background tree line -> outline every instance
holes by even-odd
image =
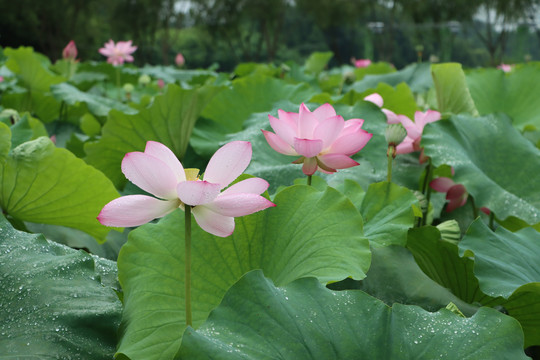
[[[120,40],[132,39],[139,48],[136,54],[136,63],[170,64],[177,52],[182,52],[189,67],[207,67],[217,63],[222,70],[231,70],[237,63],[248,61],[265,62],[293,60],[301,62],[313,51],[330,51],[334,52],[333,65],[348,63],[352,57],[391,62],[399,68],[411,62],[435,56],[441,61],[458,61],[468,66],[496,65],[501,62],[521,62],[527,59],[540,59],[540,30],[535,22],[539,0],[332,0],[61,0],[43,1],[27,0],[0,0],[0,13],[4,15],[0,25],[0,45],[15,47],[22,45],[31,46],[53,59],[59,58],[63,47],[72,39],[76,41],[81,59],[101,60],[97,50],[107,39]]]

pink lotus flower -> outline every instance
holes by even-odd
[[[466,204],[468,196],[465,186],[461,184],[457,184],[451,179],[447,177],[440,177],[435,179],[430,182],[430,187],[436,191],[446,193],[446,198],[449,202],[446,208],[446,211],[450,212]]]
[[[118,198],[105,205],[97,218],[104,226],[129,227],[141,225],[157,218],[162,217],[179,207],[183,209],[187,205],[192,206],[192,212],[196,221],[203,230],[216,236],[225,237],[231,235],[235,228],[234,217],[247,215],[276,205],[260,195],[268,188],[268,182],[259,178],[250,178],[239,182],[222,191],[246,169],[251,159],[251,143],[243,141],[231,142],[218,149],[209,161],[203,180],[198,177],[199,169],[184,169],[172,151],[159,142],[148,141],[144,152],[133,152],[126,154],[122,162],[122,171],[128,179],[140,188],[156,196],[138,195],[129,195]]]
[[[158,79],[157,82],[158,87],[161,89],[165,86],[165,83],[163,79]]]
[[[120,41],[116,44],[110,39],[104,46],[104,47],[99,49],[99,53],[107,57],[108,57],[107,62],[116,65],[121,65],[125,62],[133,62],[134,58],[130,55],[137,50],[137,46],[132,46],[132,41]]]
[[[63,50],[62,55],[64,60],[75,60],[78,54],[75,42],[72,39],[66,46]]]
[[[363,68],[367,67],[372,63],[370,59],[357,59],[359,60],[355,60],[354,63],[355,67],[359,68]]]
[[[185,64],[185,60],[182,54],[180,53],[178,53],[175,58],[175,61],[176,65],[180,67],[184,65]]]
[[[496,67],[498,68],[496,69],[499,69],[506,73],[506,72],[510,72],[512,69],[513,68],[512,65],[502,63]]]
[[[293,163],[303,163],[302,171],[307,175],[313,175],[317,170],[327,173],[333,173],[340,169],[352,167],[360,164],[350,158],[354,154],[363,148],[373,135],[362,129],[363,119],[352,119],[345,121],[342,116],[338,116],[333,107],[329,104],[322,105],[312,112],[304,104],[300,104],[299,113],[287,112],[278,109],[278,118],[269,115],[270,124],[275,133],[263,130],[262,131],[268,143],[276,151],[285,155],[302,156]]]
[[[415,116],[415,120],[414,122],[404,115],[397,115],[397,121],[389,119],[388,123],[395,123],[400,122],[405,128],[407,132],[407,136],[396,148],[396,153],[401,154],[410,153],[416,151],[422,151],[420,158],[421,163],[425,161],[425,157],[423,154],[423,150],[420,145],[421,137],[424,128],[426,124],[440,120],[442,115],[437,111],[429,110],[425,112],[416,111]]]

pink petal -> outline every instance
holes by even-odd
[[[128,195],[113,200],[104,206],[97,218],[100,223],[106,226],[119,227],[131,227],[141,225],[147,223],[156,218],[164,216],[179,207],[179,200],[170,200],[166,201],[157,199],[146,195]]]
[[[333,106],[327,103],[325,103],[314,110],[312,114],[317,118],[319,122],[324,120],[330,117],[334,117],[337,115]]]
[[[461,184],[456,184],[452,186],[447,190],[447,192],[446,199],[450,200],[451,199],[461,199],[464,195],[468,194],[467,193],[465,186]]]
[[[441,114],[437,111],[432,110],[428,110],[424,113],[419,111],[416,111],[415,116],[415,123],[420,124],[422,129],[428,123],[429,123],[440,120],[441,118]]]
[[[317,127],[315,128],[313,138],[322,140],[322,149],[329,147],[340,134],[344,128],[345,123],[344,119],[340,116],[333,116],[327,118],[319,123]]]
[[[186,181],[185,173],[184,169],[182,165],[174,153],[166,146],[158,142],[152,141],[148,141],[146,145],[144,153],[155,157],[163,161],[176,176],[177,183],[181,182]]]
[[[215,183],[211,183],[207,181],[187,181],[178,184],[177,189],[178,196],[181,201],[185,204],[193,206],[199,205],[206,204],[212,201],[219,195],[221,187],[220,184]]]
[[[248,215],[276,205],[262,196],[255,194],[243,193],[245,194],[238,194],[220,195],[211,203],[204,205],[204,207],[224,216],[230,216],[235,217]]]
[[[422,132],[423,128],[423,125],[414,122],[406,116],[404,115],[397,115],[399,119],[399,120],[406,130],[407,132],[407,136],[413,139],[414,140],[421,137]]]
[[[276,151],[282,154],[289,155],[298,155],[292,146],[290,145],[275,134],[271,132],[265,130],[261,130],[267,141],[270,146]]]
[[[323,148],[323,140],[315,140],[303,139],[295,138],[294,148],[298,154],[306,157],[307,158],[313,157],[319,154]]]
[[[439,192],[444,192],[442,193],[448,192],[449,189],[455,185],[454,181],[451,179],[447,177],[438,177],[430,182],[430,187],[435,190]]]
[[[382,107],[384,102],[382,96],[377,93],[372,93],[374,94],[369,95],[364,98],[364,101],[368,101],[376,105],[380,108]]]
[[[304,158],[304,160],[302,170],[305,175],[312,175],[316,172],[318,168],[317,159],[314,157],[310,158]]]
[[[220,196],[236,194],[248,193],[260,195],[261,194],[268,189],[269,185],[268,182],[263,179],[259,178],[248,178],[230,186],[230,187],[223,191]]]
[[[154,195],[163,199],[177,199],[176,188],[177,183],[176,176],[166,163],[156,157],[140,152],[132,152],[125,155],[121,165],[122,171],[129,180],[140,188]]]
[[[403,154],[410,153],[415,151],[414,144],[414,140],[407,136],[396,148],[396,154]]]
[[[462,206],[466,204],[468,195],[466,191],[459,196],[460,197],[451,198],[449,199],[450,189],[447,195],[447,199],[448,199],[450,200],[447,206],[446,209],[447,212],[451,212],[457,208]],[[461,189],[457,190],[456,191],[456,192],[461,193]],[[457,186],[464,186],[462,185],[454,185]]]
[[[208,163],[204,176],[204,180],[213,183],[221,185],[221,189],[223,189],[239,176],[240,176],[247,167],[251,159],[252,153],[251,143],[244,141],[234,141],[223,146],[217,150]]]
[[[353,167],[360,164],[347,156],[342,154],[328,154],[326,155],[318,156],[319,161],[323,163],[326,166],[333,169],[343,169]]]
[[[328,153],[335,154],[339,154],[352,155],[361,150],[367,143],[371,139],[373,135],[362,129],[358,129],[355,133],[348,134],[344,136],[340,136],[339,138],[335,140],[331,147],[329,148]]]
[[[197,206],[192,209],[192,212],[198,225],[205,231],[211,234],[221,237],[226,237],[230,235],[234,232],[235,225],[233,217],[229,217],[218,214],[203,205],[201,206]]]
[[[399,116],[390,110],[384,108],[380,110],[386,115],[388,125],[389,124],[396,124],[400,123]]]
[[[340,137],[343,136],[350,134],[357,133],[361,128],[365,120],[361,119],[350,119],[346,121],[345,120],[345,125]]]
[[[270,124],[276,135],[287,143],[292,146],[294,142],[294,138],[296,135],[296,125],[291,123],[290,121],[281,120],[269,115],[269,120]]]
[[[314,114],[310,112],[303,102],[300,106],[298,121],[297,126],[297,137],[307,139],[311,139],[313,136],[313,132],[315,128],[318,124],[318,118]]]
[[[296,131],[298,122],[299,114],[294,112],[288,112],[282,110],[282,109],[278,109],[278,116],[281,121],[283,121],[288,124],[292,128]]]

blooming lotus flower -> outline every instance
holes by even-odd
[[[496,67],[498,68],[496,69],[499,69],[503,71],[504,72],[510,72],[512,69],[512,65],[502,63]]]
[[[115,65],[121,65],[125,62],[133,62],[134,58],[130,55],[137,50],[137,46],[132,46],[132,41],[120,41],[116,44],[110,39],[104,46],[98,50],[104,56],[108,57],[107,62]]]
[[[416,111],[415,116],[415,120],[414,122],[404,115],[397,115],[398,121],[404,126],[407,131],[407,136],[396,148],[396,154],[402,154],[423,150],[420,145],[421,137],[424,128],[427,123],[430,123],[441,119],[441,114],[437,111],[429,110],[425,112]],[[422,151],[421,158],[421,163],[424,156]],[[389,119],[388,123],[393,123]]]
[[[78,54],[75,42],[72,39],[66,46],[63,50],[62,55],[65,60],[75,60]]]
[[[359,60],[355,60],[354,63],[355,67],[360,68],[368,67],[371,63],[371,60],[369,59],[357,59]]]
[[[175,61],[176,65],[180,67],[184,65],[185,64],[185,60],[182,54],[183,53],[178,53],[175,58]]]
[[[453,180],[447,177],[440,177],[435,179],[430,182],[430,187],[436,191],[446,193],[446,198],[449,202],[446,208],[446,211],[450,212],[454,210],[459,207],[463,206],[467,202],[468,194],[464,185],[460,184],[456,184]]]
[[[209,162],[203,179],[198,178],[199,169],[184,169],[172,151],[159,142],[148,141],[144,152],[133,152],[126,154],[122,162],[122,171],[131,182],[156,197],[144,195],[129,195],[118,198],[108,203],[99,214],[98,219],[104,226],[127,227],[142,225],[156,218],[162,217],[179,207],[192,206],[192,212],[196,221],[203,230],[217,236],[224,237],[231,235],[235,228],[234,217],[247,215],[276,205],[260,195],[268,188],[268,182],[259,178],[250,178],[225,188],[243,172],[249,164],[252,152],[251,143],[243,141],[231,142],[218,149]]]
[[[352,119],[345,121],[342,116],[338,116],[333,107],[329,104],[322,105],[312,112],[304,104],[300,104],[299,113],[287,112],[278,109],[278,118],[269,115],[270,124],[275,133],[268,131],[262,130],[267,141],[274,150],[285,155],[302,156],[293,163],[303,163],[302,171],[307,175],[313,175],[317,170],[327,173],[333,173],[340,169],[352,167],[360,164],[350,158],[354,154],[363,148],[373,135],[362,129],[363,119]]]

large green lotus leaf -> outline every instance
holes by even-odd
[[[354,83],[350,86],[346,87],[346,91],[353,89],[358,92],[361,93],[369,89],[373,89],[377,87],[379,83],[386,83],[390,85],[395,86],[403,82],[407,84],[414,93],[424,92],[433,86],[433,83],[430,72],[430,63],[421,63],[419,64],[412,64],[398,71],[387,74],[377,75],[367,75],[362,79]]]
[[[0,164],[3,164],[6,159],[7,159],[9,151],[11,147],[11,132],[9,126],[5,124],[2,122],[0,122]]]
[[[372,247],[392,245],[391,244],[404,246],[407,241],[407,232],[414,224],[415,217],[412,207],[415,203],[418,207],[418,200],[414,194],[408,189],[389,182],[382,182],[380,183],[374,183],[370,185],[363,199],[360,211],[364,220],[364,234],[370,241]]]
[[[452,113],[456,114],[465,113],[472,115],[479,115],[466,83],[465,75],[460,64],[456,63],[447,63],[445,64],[436,64],[432,65],[432,74],[437,96],[438,110],[442,113]]]
[[[510,216],[515,216],[532,225],[540,223],[540,182],[531,180],[531,174],[536,174],[540,168],[540,150],[519,134],[505,115],[492,115],[481,117],[473,117],[465,115],[458,115],[446,120],[438,121],[427,125],[424,130],[421,143],[424,147],[425,154],[431,157],[436,166],[444,164],[452,166],[455,171],[454,182],[463,184],[474,199],[477,207],[488,207],[499,218],[503,220]]]
[[[362,279],[370,264],[370,252],[367,239],[363,237],[361,217],[354,205],[343,195],[331,188],[321,192],[308,186],[297,185],[285,189],[276,195],[274,201],[277,206],[258,213],[236,219],[236,230],[229,238],[218,238],[203,231],[195,224],[192,229],[192,297],[194,327],[201,325],[211,310],[218,305],[228,288],[247,272],[254,269],[262,269],[276,284],[283,285],[302,277],[314,276],[322,282],[341,280],[350,276],[355,279]],[[124,293],[123,337],[120,342],[118,351],[132,359],[171,359],[178,350],[184,328],[184,214],[178,210],[163,219],[157,224],[144,225],[130,233],[128,242],[122,247],[118,261],[119,277]]]
[[[439,284],[450,290],[454,294],[464,301],[471,304],[476,303],[492,306],[502,302],[484,294],[480,289],[478,281],[474,275],[474,260],[467,257],[460,257],[458,253],[458,248],[457,244],[442,240],[440,231],[436,227],[430,226],[419,228],[414,228],[408,231],[407,247],[412,253],[417,263],[420,267],[428,276]]]
[[[14,230],[4,217],[0,215],[0,298],[0,359],[111,359],[115,349],[122,307],[113,289],[117,287],[111,279],[116,277],[116,264],[46,240],[42,236]]]
[[[309,57],[304,64],[304,68],[306,72],[315,74],[319,73],[327,67],[328,63],[333,56],[333,52],[313,52]]]
[[[154,140],[162,143],[168,147],[181,159],[185,154],[193,127],[201,111],[215,94],[218,88],[211,86],[204,86],[199,88],[186,90],[171,83],[164,95],[157,97],[152,105],[136,114],[130,115],[114,110],[110,112],[108,119],[102,130],[102,136],[99,141],[84,144],[88,162],[105,173],[117,187],[121,187],[126,181],[121,172],[121,162],[126,153],[134,151],[143,151],[147,141]]]
[[[538,255],[540,251],[540,233],[531,228],[524,228],[514,233],[500,227],[493,233],[482,221],[476,220],[469,228],[466,235],[459,244],[460,254],[470,257],[474,257],[474,272],[480,284],[480,288],[487,294],[493,296],[501,296],[509,300],[503,304],[509,314],[521,321],[525,334],[526,345],[540,345],[540,283],[540,261]]]
[[[483,359],[528,359],[522,350],[523,336],[517,321],[490,308],[481,308],[472,318],[465,318],[444,309],[432,314],[416,306],[395,304],[392,308],[363,292],[353,290],[336,292],[326,289],[313,278],[300,279],[283,287],[277,287],[258,270],[247,274],[227,292],[219,307],[211,313],[206,323],[196,331],[190,328],[186,329],[178,359],[329,359]]]
[[[110,229],[100,224],[96,218],[103,206],[114,198],[118,197],[118,193],[109,179],[100,172],[66,150],[61,148],[56,148],[52,142],[47,137],[41,137],[35,140],[27,142],[13,149],[4,164],[0,166],[0,205],[3,211],[18,220],[67,226],[81,230],[93,236],[99,241],[103,240]]]
[[[514,126],[521,130],[528,126],[533,126],[540,130],[540,115],[537,108],[538,99],[537,95],[540,91],[540,63],[532,63],[515,67],[510,73],[504,73],[503,71],[495,69],[484,69],[471,71],[467,73],[467,82],[473,99],[480,114],[484,115],[492,113],[501,112],[505,113],[512,118]]]
[[[190,70],[178,69],[171,66],[154,66],[146,65],[140,69],[141,74],[146,74],[156,79],[162,79],[166,82],[170,83],[179,82],[189,82],[193,79],[202,77],[207,78],[214,77],[218,78],[218,73],[210,70],[204,70],[200,69],[196,70]]]
[[[317,91],[304,83],[295,85],[287,83],[279,79],[264,76],[257,74],[234,80],[230,89],[226,89],[222,91],[216,96],[212,100],[202,113],[203,116],[216,122],[226,128],[230,134],[242,130],[244,122],[251,114],[271,110],[276,102],[288,100],[293,103],[299,104],[302,102],[307,102]]]
[[[459,243],[460,253],[469,256],[474,256],[475,265],[474,271],[479,280],[482,290],[492,296],[502,296],[507,298],[519,287],[529,283],[540,282],[540,260],[538,256],[540,252],[540,233],[531,228],[524,228],[514,233],[500,227],[493,233],[482,221],[476,220],[469,228],[463,240]]]
[[[418,265],[410,251],[402,246],[392,245],[388,246],[372,248],[372,259],[371,266],[365,279],[346,288],[363,290],[390,305],[396,303],[416,305],[430,311],[436,311],[452,302],[465,314],[469,316],[475,313],[478,307],[461,300],[448,289],[437,283],[426,275]]]
[[[135,109],[127,105],[109,98],[104,97],[81,91],[72,85],[65,83],[51,86],[51,91],[52,93],[58,101],[63,101],[67,104],[73,106],[77,105],[79,103],[86,103],[90,112],[97,116],[107,116],[111,109],[115,109],[127,114],[136,114],[137,112]]]
[[[45,123],[48,123],[58,119],[61,105],[50,93],[31,92],[27,91],[26,92],[8,93],[2,95],[2,105],[7,108],[11,108],[16,109],[20,112],[28,111]]]
[[[32,92],[48,92],[50,86],[65,81],[66,79],[60,76],[55,75],[51,72],[43,65],[38,56],[31,47],[19,47],[18,49],[6,48],[3,53],[9,58],[6,61],[6,65],[9,69],[20,77],[21,85],[25,87]]]

